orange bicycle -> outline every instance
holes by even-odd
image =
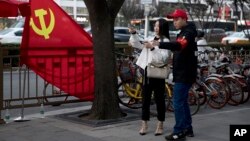
[[[189,91],[188,102],[191,114],[191,115],[195,115],[199,110],[200,108],[200,104],[199,100],[198,95],[194,89],[192,87]],[[173,89],[174,83],[171,81],[167,79],[165,84],[166,92],[166,110],[172,112],[174,112],[173,101]]]

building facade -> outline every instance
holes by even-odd
[[[85,27],[89,26],[89,22],[88,11],[84,2],[82,1],[84,0],[55,0],[56,3],[63,9],[79,24],[83,27]]]

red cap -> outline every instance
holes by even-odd
[[[176,9],[174,12],[168,15],[167,14],[167,18],[171,19],[180,17],[186,19],[188,19],[187,15],[185,10],[180,9]]]

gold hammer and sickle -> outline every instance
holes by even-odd
[[[49,39],[49,36],[53,29],[55,24],[55,18],[53,13],[51,9],[49,7],[50,17],[50,23],[48,27],[46,27],[44,16],[48,14],[46,10],[42,9],[35,10],[35,16],[39,18],[40,26],[41,24],[41,29],[38,28],[34,23],[33,19],[31,17],[30,21],[30,25],[34,31],[36,33],[41,36],[44,36],[45,39]]]

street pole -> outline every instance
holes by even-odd
[[[1,124],[5,123],[1,116],[1,115],[3,108],[3,48],[1,47],[1,43],[0,45],[0,124]]]
[[[145,21],[144,34],[144,38],[145,40],[148,36],[149,24],[149,18],[148,17],[150,10],[149,4],[145,4],[144,7],[145,5],[144,17],[145,15]]]

